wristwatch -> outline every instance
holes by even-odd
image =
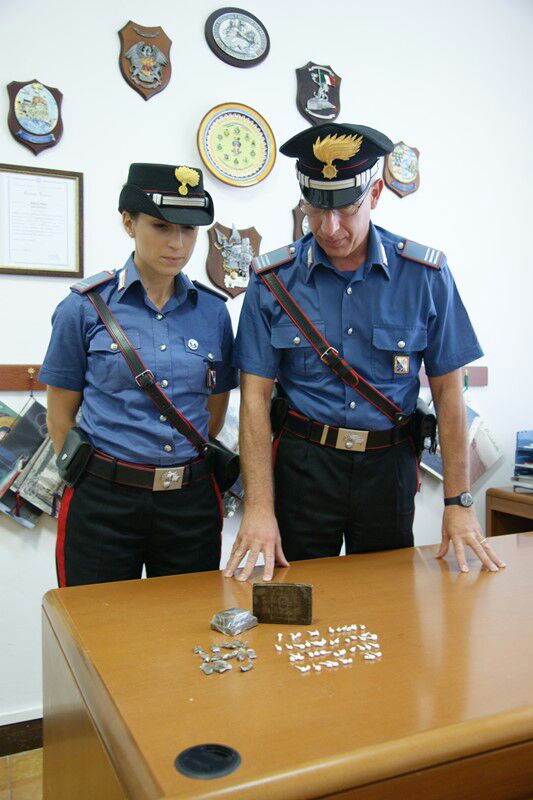
[[[474,501],[471,492],[464,492],[456,496],[448,498],[444,498],[444,506],[454,505],[458,505],[465,508],[468,508],[472,506]]]

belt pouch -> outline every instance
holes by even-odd
[[[240,459],[238,454],[228,448],[215,438],[209,436],[209,441],[204,448],[204,453],[214,473],[218,485],[221,492],[227,491],[236,481],[240,472]]]
[[[60,476],[67,486],[72,487],[77,483],[83,474],[92,455],[94,449],[87,437],[78,427],[73,427],[68,432],[56,461],[57,468]]]
[[[429,406],[419,397],[417,401],[417,405],[414,414],[414,441],[417,454],[420,460],[423,451],[426,447],[433,454],[436,450],[437,424],[436,415],[429,411]],[[428,446],[427,443],[428,438],[430,442]]]
[[[278,395],[272,399],[271,404],[270,416],[272,432],[275,438],[279,434],[283,427],[288,413],[289,403],[287,398]]]

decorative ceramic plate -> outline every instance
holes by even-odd
[[[237,103],[225,103],[215,107],[206,114],[200,125],[198,133],[198,146],[202,159],[211,173],[220,180],[230,185],[244,187],[253,185],[263,180],[270,172],[274,164],[276,155],[276,143],[270,127],[264,118],[250,107]]]

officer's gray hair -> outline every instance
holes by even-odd
[[[378,179],[382,179],[383,175],[383,169],[384,159],[383,157],[379,157],[374,168],[375,172],[371,180],[373,185]]]

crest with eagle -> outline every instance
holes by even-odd
[[[130,71],[131,79],[140,84],[150,84],[152,88],[160,85],[162,81],[162,68],[168,64],[168,59],[159,47],[154,44],[149,44],[142,41],[139,41],[130,47],[124,56],[131,62]]]

